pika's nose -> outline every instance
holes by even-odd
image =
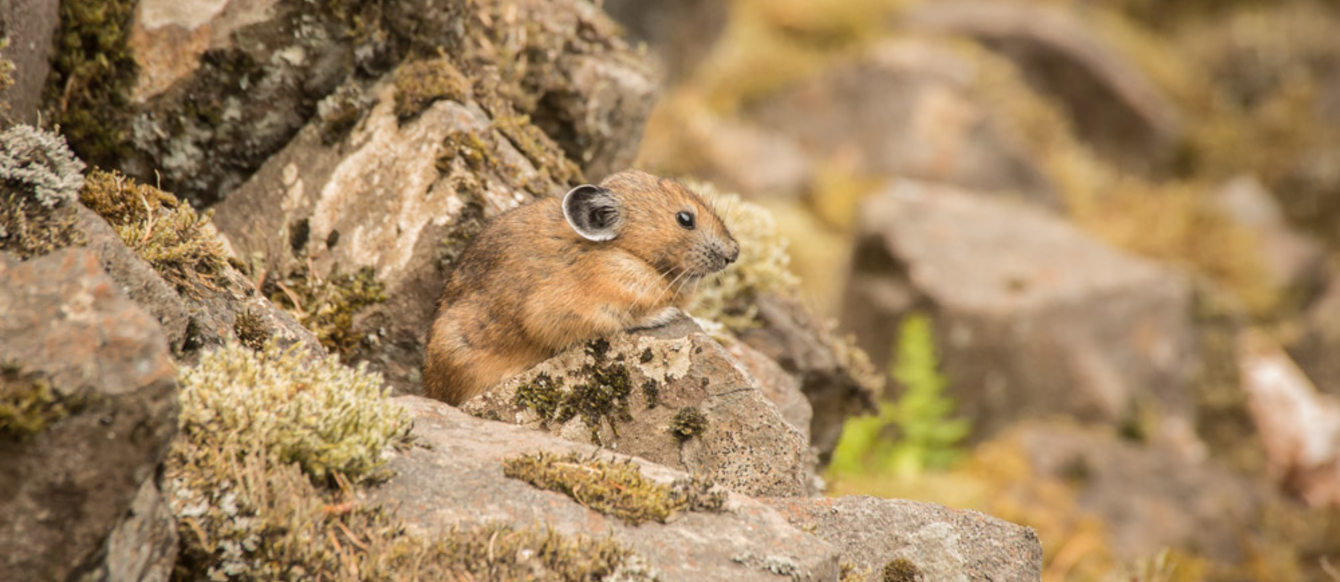
[[[725,247],[724,251],[720,254],[727,264],[733,263],[738,258],[740,250],[740,247],[738,243],[732,240]]]

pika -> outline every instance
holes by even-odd
[[[559,198],[544,198],[501,214],[470,242],[446,283],[428,334],[423,375],[426,395],[456,405],[576,343],[623,330],[656,327],[674,318],[690,284],[729,265],[739,256],[739,246],[712,208],[681,183],[633,170],[613,174],[597,185],[581,185]]]

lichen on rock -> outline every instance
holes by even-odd
[[[84,164],[71,153],[63,137],[45,132],[28,125],[15,125],[0,135],[0,250],[12,251],[24,259],[50,252],[57,249],[82,243],[84,239],[74,226],[76,220],[73,205],[84,182],[83,172]]]

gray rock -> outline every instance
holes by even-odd
[[[1184,133],[1183,115],[1126,56],[1110,45],[1070,7],[1024,2],[956,0],[921,4],[909,13],[907,21],[914,28],[970,37],[1016,63],[1028,83],[1059,103],[1074,125],[1078,134],[1100,154],[1127,170],[1148,171],[1168,162]]]
[[[504,458],[541,451],[627,458],[526,428],[476,419],[444,403],[416,397],[399,397],[394,400],[409,409],[415,422],[414,434],[423,445],[402,453],[394,453],[387,466],[397,475],[368,493],[367,502],[387,505],[419,531],[431,532],[457,524],[499,522],[520,527],[543,524],[565,534],[582,534],[594,537],[611,537],[642,555],[663,580],[776,580],[782,571],[795,580],[835,580],[838,573],[838,554],[824,543],[790,525],[770,507],[740,495],[730,495],[723,513],[691,512],[679,514],[664,525],[652,521],[635,527],[581,506],[562,494],[539,489],[521,481],[504,477],[500,468]],[[682,473],[634,457],[646,477],[662,483],[685,477]]]
[[[729,17],[729,3],[712,0],[604,0],[603,7],[613,19],[622,24],[632,39],[646,42],[659,59],[671,80],[685,77],[706,57],[725,28]]]
[[[1199,555],[1229,564],[1237,563],[1251,552],[1251,543],[1240,534],[1255,529],[1261,503],[1275,495],[1252,480],[1203,461],[1188,458],[1171,449],[1120,440],[1109,430],[1067,423],[1027,424],[1006,435],[1007,446],[1018,446],[1030,463],[1033,474],[1062,480],[1074,487],[1080,508],[1103,521],[1113,555],[1125,562],[1153,555],[1166,548],[1195,548]]]
[[[1148,404],[1166,413],[1168,431],[1185,430],[1191,410],[1186,385],[1195,365],[1187,282],[1179,274],[1105,246],[1059,218],[1025,204],[904,180],[864,204],[844,318],[881,369],[890,357],[902,317],[913,310],[928,311],[935,321],[935,336],[953,397],[979,434],[989,434],[1017,419],[1064,412],[1087,421],[1116,424]]]
[[[1296,231],[1288,223],[1279,204],[1261,182],[1253,177],[1241,176],[1229,181],[1212,193],[1211,202],[1223,214],[1256,236],[1268,283],[1278,291],[1292,294],[1303,302],[1315,297],[1324,282],[1326,262],[1325,250],[1319,241]]]
[[[14,123],[36,124],[43,91],[46,85],[57,30],[60,25],[58,0],[0,0],[0,38],[8,38],[9,46],[0,51],[0,56],[15,63],[15,70],[10,74],[15,84],[4,91],[4,101],[10,108],[9,115]],[[7,125],[6,120],[0,115],[0,129]]]
[[[839,548],[845,563],[872,573],[871,579],[878,579],[887,564],[894,559],[904,559],[920,573],[916,580],[949,581],[989,580],[1005,582],[1041,580],[1042,549],[1035,530],[973,511],[952,509],[937,504],[859,496],[822,499],[772,499],[763,501],[780,512],[793,525]]]
[[[1302,337],[1290,347],[1289,352],[1320,392],[1340,396],[1340,358],[1335,357],[1340,351],[1340,273],[1333,273],[1326,293],[1310,307],[1304,317]]]
[[[1018,145],[1022,142],[973,88],[980,73],[973,62],[944,45],[914,39],[882,42],[851,61],[833,67],[767,99],[747,112],[749,119],[796,142],[810,160],[843,160],[855,176],[898,176],[949,183],[983,191],[1008,193],[1057,209],[1061,204],[1058,194],[1028,153]]]
[[[176,524],[169,506],[152,478],[144,482],[135,497],[127,517],[109,536],[106,549],[106,560],[99,569],[90,575],[85,576],[83,580],[105,580],[109,582],[167,582],[171,577],[178,551],[178,542]]]
[[[757,380],[759,388],[765,397],[775,405],[787,422],[804,434],[809,434],[814,408],[801,390],[798,378],[789,373],[776,362],[755,349],[741,342],[731,342],[724,346],[727,352]]]
[[[655,86],[642,60],[617,37],[614,24],[593,4],[580,0],[501,2],[415,0],[379,5],[364,3],[312,3],[296,0],[238,2],[146,0],[136,5],[126,37],[127,51],[137,70],[124,107],[103,111],[99,103],[74,103],[74,110],[95,109],[103,126],[74,133],[98,133],[86,140],[76,138],[75,149],[100,166],[119,169],[143,181],[160,184],[197,205],[209,205],[227,196],[310,122],[325,123],[318,101],[381,76],[410,56],[445,54],[479,70],[470,78],[497,85],[513,111],[498,115],[528,117],[595,179],[632,161]],[[354,106],[337,121],[342,128],[358,120],[362,113]],[[113,148],[95,142],[103,134],[114,138]],[[340,128],[327,134],[339,140]]]
[[[572,348],[463,404],[461,409],[476,415],[543,429],[563,438],[595,444],[710,479],[724,487],[748,495],[789,496],[809,494],[813,480],[813,466],[804,432],[788,421],[760,389],[760,383],[717,342],[689,323],[669,326],[649,334],[621,334]],[[522,401],[539,391],[547,399],[571,396],[581,402],[582,386],[600,386],[600,391],[623,390],[627,395],[610,406],[607,416],[595,419],[594,425],[580,414],[562,422],[545,420],[534,405]],[[675,433],[678,415],[699,412],[706,426],[687,438]]]
[[[0,263],[0,361],[5,364],[3,386],[5,399],[35,397],[34,382],[48,383],[51,398],[38,398],[40,412],[23,416],[44,418],[47,425],[15,430],[10,424],[0,437],[0,539],[0,579],[67,579],[98,568],[106,538],[123,518],[145,481],[151,481],[176,429],[176,371],[159,325],[119,291],[117,284],[102,271],[94,254],[82,249],[64,249],[20,264],[6,257]]]
[[[178,352],[183,348],[191,316],[186,304],[173,286],[166,281],[147,263],[125,244],[107,221],[82,205],[77,205],[78,229],[84,233],[87,239],[87,248],[97,256],[101,265],[128,296],[158,320],[173,351]]]
[[[870,365],[864,354],[859,353],[831,327],[795,300],[768,293],[755,299],[761,324],[757,327],[741,331],[737,334],[746,345],[779,365],[796,379],[811,408],[809,431],[810,444],[818,453],[821,464],[826,462],[841,435],[844,422],[850,416],[875,411],[875,398],[884,390],[884,377]]]

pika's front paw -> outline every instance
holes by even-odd
[[[678,319],[683,312],[677,307],[670,306],[652,314],[635,323],[626,329],[626,331],[633,331],[658,328],[663,326],[676,319]]]

